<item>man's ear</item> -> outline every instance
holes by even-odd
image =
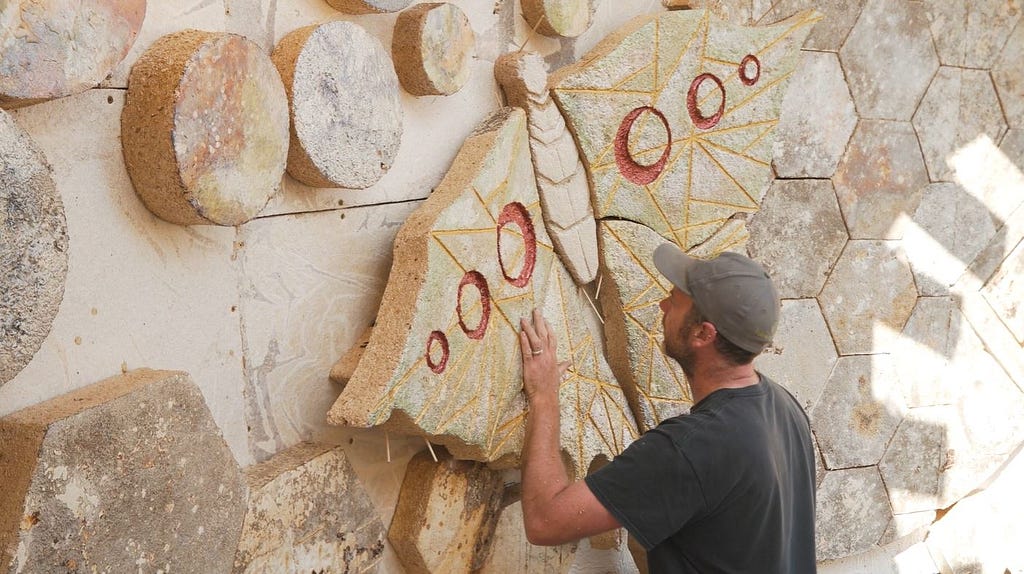
[[[699,329],[694,337],[699,345],[704,345],[712,343],[717,336],[717,328],[709,322],[705,321],[699,325]]]

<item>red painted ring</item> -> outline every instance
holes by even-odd
[[[655,181],[664,169],[671,152],[672,136],[669,124],[663,113],[653,107],[644,106],[635,109],[625,116],[619,127],[614,140],[614,148],[616,163],[620,172],[627,180],[638,185],[646,185]],[[664,125],[668,138],[668,142],[660,158],[653,165],[642,165],[634,159],[629,149],[629,135],[633,125],[640,115],[645,112],[650,112],[659,118]]]
[[[497,233],[497,249],[498,261],[504,277],[508,282],[517,287],[524,287],[529,283],[535,268],[537,253],[537,244],[534,226],[528,211],[520,202],[513,202],[504,206],[499,215],[496,229]],[[515,223],[521,230],[524,242],[525,255],[522,268],[517,277],[511,277],[506,270],[501,251],[501,231],[508,223]]]
[[[721,80],[713,74],[708,73],[704,73],[697,76],[692,82],[687,95],[687,108],[689,115],[695,126],[701,129],[709,129],[715,126],[721,119],[724,113],[725,101],[725,89]],[[700,86],[704,81],[710,79],[715,83],[721,92],[722,95],[720,104],[716,113],[711,116],[704,117],[698,107],[697,100],[697,93]]]
[[[743,58],[738,69],[738,74],[741,81],[744,85],[751,86],[757,83],[761,74],[761,64],[758,58],[751,54],[749,54]],[[755,64],[756,71],[753,77],[747,76],[747,67],[751,62]]]
[[[449,344],[446,336],[442,331],[434,330],[430,334],[427,341],[425,359],[430,370],[436,374],[440,374],[444,372],[450,353]],[[436,364],[431,357],[432,346],[435,342],[441,345],[441,349],[442,355],[440,359]]]
[[[465,334],[471,339],[478,340],[483,338],[485,332],[489,321],[490,310],[490,296],[486,278],[476,270],[466,272],[461,280],[458,287],[456,309],[460,326]],[[466,325],[462,314],[461,301],[462,291],[465,286],[470,284],[476,286],[480,294],[481,304],[481,315],[480,322],[475,328],[471,329]]]

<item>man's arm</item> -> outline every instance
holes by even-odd
[[[576,540],[620,527],[619,523],[598,500],[583,480],[570,483],[560,449],[559,385],[566,366],[558,364],[556,359],[557,341],[539,310],[534,310],[532,323],[522,318],[520,338],[523,364],[524,389],[529,407],[522,453],[522,507],[527,538],[534,545],[556,545]]]

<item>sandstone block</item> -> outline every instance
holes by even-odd
[[[362,14],[385,13],[398,12],[409,6],[413,0],[324,0],[334,9],[350,14]]]
[[[84,91],[99,84],[129,52],[142,25],[146,12],[146,0],[91,0],[87,1],[55,0],[44,2],[33,0],[14,0],[4,3],[0,25],[0,35],[3,39],[3,49],[0,53],[0,106],[10,108],[66,96]]]
[[[886,496],[886,490],[876,467],[867,467],[828,472],[822,482],[817,494],[816,547],[818,561],[844,557],[864,551],[877,544],[892,516]]]
[[[534,307],[543,311],[559,340],[558,356],[572,363],[568,379],[561,384],[562,444],[569,454],[575,476],[582,476],[595,456],[614,457],[638,432],[624,397],[604,358],[599,341],[584,325],[589,305],[555,255],[550,238],[541,222],[540,207],[528,147],[525,113],[505,109],[483,124],[467,141],[445,179],[423,205],[406,220],[395,241],[395,258],[371,340],[358,367],[328,416],[331,423],[367,426],[384,424],[406,434],[427,434],[459,458],[514,465],[518,457],[525,418],[518,333],[520,317],[528,317]]]
[[[782,300],[780,320],[773,342],[755,361],[756,368],[791,392],[803,406],[808,415],[812,414],[837,359],[836,349],[817,303],[813,299]]]
[[[524,529],[521,502],[515,502],[502,509],[496,525],[489,554],[474,574],[504,574],[510,572],[528,572],[566,574],[571,568],[577,547],[575,543],[551,547],[544,547],[532,545],[527,541]]]
[[[360,484],[341,447],[303,443],[277,454],[265,462],[249,467],[244,472],[249,491],[248,506],[234,563],[234,573],[289,572],[367,572],[379,562],[384,550],[384,527],[372,503]]]
[[[240,472],[206,406],[202,394],[185,373],[141,370],[115,377],[0,418],[0,477],[5,486],[0,493],[0,570],[15,572],[52,572],[72,570],[119,572],[150,570],[202,572],[225,572],[230,569],[245,511],[244,486]]]
[[[992,67],[991,72],[992,78],[1009,125],[1016,128],[1024,127],[1024,72],[1018,64],[1024,57],[1024,26],[1018,24],[1006,42],[999,57]]]
[[[122,143],[126,166],[137,194],[155,216],[183,225],[204,224],[235,226],[255,217],[280,187],[288,149],[288,105],[284,87],[271,61],[256,44],[238,35],[187,30],[166,35],[154,43],[133,67],[121,123]]]
[[[358,338],[356,344],[352,347],[333,365],[329,374],[329,378],[334,382],[343,385],[347,384],[362,357],[369,342],[372,331],[372,327],[368,327]]]
[[[604,40],[578,63],[560,70],[551,80],[553,95],[574,135],[590,177],[596,216],[630,220],[647,226],[686,249],[702,243],[735,214],[756,211],[772,177],[770,166],[774,134],[783,95],[797,62],[798,48],[819,16],[809,11],[772,26],[748,28],[726,24],[704,11],[675,11],[637,19]]]
[[[392,53],[396,72],[403,88],[411,94],[419,96],[430,95],[448,95],[458,92],[468,81],[471,73],[470,64],[475,52],[475,35],[466,16],[455,4],[445,3],[422,3],[400,14],[396,22],[392,43]]]
[[[1003,1],[991,0],[972,1],[964,0],[926,0],[924,4],[936,50],[942,65],[967,68],[986,69],[991,67],[1020,18],[1024,5],[1018,0]]]
[[[7,113],[0,111],[0,234],[0,323],[0,386],[14,378],[31,360],[48,334],[64,295],[64,285],[68,267],[68,236],[63,204],[46,158],[29,136]]]
[[[591,0],[522,0],[522,14],[531,29],[547,36],[558,36],[572,38],[579,36],[589,28],[591,23],[591,15],[594,8]]]
[[[380,42],[361,27],[351,22],[335,21],[301,28],[286,35],[275,48],[271,58],[282,78],[288,96],[291,122],[287,172],[300,182],[313,187],[367,188],[378,181],[390,168],[397,154],[402,134],[402,112],[399,100],[398,82],[386,52]]]

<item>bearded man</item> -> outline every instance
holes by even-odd
[[[756,371],[751,361],[770,343],[778,322],[778,294],[764,268],[745,256],[729,252],[707,261],[691,258],[672,244],[659,245],[652,256],[656,267],[675,286],[663,302],[664,352],[682,366],[695,401],[689,413],[667,419],[638,439],[607,465],[580,481],[570,482],[560,453],[558,387],[567,364],[556,361],[557,340],[541,314],[535,310],[531,321],[522,318],[520,340],[523,360],[524,388],[529,407],[523,452],[522,503],[527,538],[533,544],[556,545],[623,527],[647,550],[650,573],[803,573],[816,571],[814,527],[815,497],[815,464],[808,417],[790,392]]]

